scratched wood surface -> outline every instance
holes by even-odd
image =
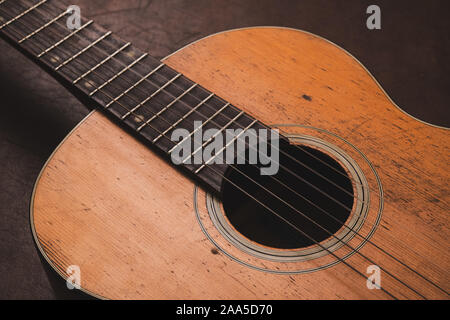
[[[243,266],[218,253],[202,233],[194,214],[193,201],[193,184],[99,113],[95,112],[76,128],[49,160],[36,185],[32,208],[32,223],[44,255],[64,277],[67,266],[74,264],[81,267],[81,285],[87,292],[104,298],[325,298],[390,298],[380,290],[367,290],[364,279],[342,263],[332,268],[305,275],[282,276],[257,271]],[[195,43],[169,57],[166,63],[266,123],[293,123],[310,125],[328,130],[348,140],[366,154],[378,171],[385,191],[383,219],[372,241],[449,291],[448,224],[448,165],[449,147],[448,130],[421,123],[404,113],[393,104],[363,67],[343,50],[313,35],[295,30],[272,28],[253,28],[218,34]],[[367,244],[361,251],[429,298],[448,298],[445,294],[409,272]],[[385,274],[383,285],[398,298],[416,298],[420,297]],[[368,262],[356,255],[347,262],[365,274]]]

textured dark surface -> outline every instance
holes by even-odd
[[[113,31],[126,40],[157,57],[161,58],[191,42],[213,33],[234,28],[263,25],[285,26],[306,30],[322,36],[345,48],[359,59],[375,76],[397,104],[409,113],[423,120],[439,125],[450,126],[449,107],[449,45],[448,36],[450,21],[447,16],[449,7],[448,1],[327,1],[323,0],[295,1],[256,0],[222,1],[206,0],[200,1],[162,0],[156,1],[120,0],[73,0],[72,3],[80,6],[83,14]],[[63,88],[4,42],[0,42],[0,254],[0,299],[28,299],[79,298],[83,296],[67,290],[64,283],[41,260],[34,244],[29,225],[29,206],[33,185],[44,162],[62,139],[89,111]],[[367,5],[377,3],[382,9],[382,30],[370,31],[365,26]]]

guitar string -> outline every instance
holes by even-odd
[[[407,267],[409,266],[404,265]],[[353,230],[352,228],[351,230]],[[414,271],[413,269],[412,271]],[[157,86],[157,85],[156,84],[156,86]],[[394,256],[394,258],[395,258],[395,257]],[[400,262],[401,262],[401,261],[400,260]]]
[[[354,267],[350,265],[346,261],[342,260],[332,252],[326,248],[321,245],[321,244],[311,237],[303,232],[303,231],[293,226],[293,227],[305,236],[309,238],[309,239],[313,241],[331,254],[337,259],[341,261],[346,265],[365,279],[371,281],[371,280]],[[253,199],[257,202],[266,207],[263,203],[259,202],[257,199],[250,195],[238,186],[236,185],[231,181],[228,181],[233,184],[243,192]],[[378,287],[387,294],[394,299],[398,299],[398,298],[382,287]],[[160,132],[163,136],[165,138],[169,141],[173,143],[174,143],[171,139],[161,132],[155,128],[154,129],[155,131]],[[118,104],[123,108],[128,111],[130,111],[129,109],[124,106],[119,102]],[[108,94],[104,92],[100,89],[101,92],[110,97],[109,94]],[[96,85],[90,80],[86,80],[92,83],[92,85]],[[276,215],[277,215],[273,210],[271,211]],[[225,177],[222,177],[227,180],[229,180]],[[374,284],[375,286],[379,286],[375,283]],[[153,126],[150,123],[149,126]],[[220,175],[219,171],[218,174]]]
[[[323,160],[314,155],[300,145],[295,144],[293,147],[298,149],[307,154],[311,157],[325,165],[343,177],[347,178],[347,176],[342,172],[333,167]],[[333,182],[308,166],[299,160],[286,153],[281,150],[278,150],[283,154],[315,174],[333,184]],[[423,194],[419,192],[411,186],[402,183],[402,185],[413,191],[425,200],[430,201]],[[434,199],[438,199],[439,201],[446,202],[442,199],[439,199],[425,190],[422,190]],[[128,70],[141,77],[144,76],[133,69]],[[441,207],[438,203],[434,202],[430,204],[445,210],[445,208]],[[158,88],[159,86],[148,79],[143,80],[150,83]],[[196,96],[189,93],[187,94],[192,97],[198,101],[201,100]],[[238,112],[241,111],[235,106],[230,104],[229,106]],[[220,97],[215,95],[215,97],[223,103],[227,102]],[[123,62],[113,56],[112,59],[118,62],[123,65]],[[204,105],[215,111],[209,104],[207,100]],[[75,34],[74,36],[84,40],[87,40],[78,34]],[[355,195],[348,193],[348,191],[341,188],[341,191],[350,195],[351,196]],[[352,180],[354,184],[364,187],[361,184],[354,180]],[[94,47],[95,50],[100,51],[105,51],[100,48]],[[363,200],[356,198],[356,200],[364,204]],[[55,24],[56,24],[64,28],[64,27],[55,20]],[[143,62],[139,61],[138,60],[137,65],[142,64],[143,66]],[[207,92],[204,88],[200,86],[199,89]],[[224,114],[222,115],[230,120],[232,119]],[[159,75],[167,80],[170,80],[163,75]],[[42,11],[38,8],[35,8],[34,11]],[[247,118],[251,119],[248,114],[244,114]],[[173,85],[181,89],[175,82]],[[287,133],[283,130],[279,129],[280,132]],[[166,90],[162,90],[162,92],[165,92],[170,95]],[[136,89],[142,91],[138,86]],[[185,104],[184,101],[180,101],[180,102]],[[339,188],[335,183],[334,185]],[[126,79],[125,75],[123,78]],[[238,124],[241,128],[243,127]],[[197,113],[199,111],[194,111]],[[104,53],[108,54],[107,52]]]

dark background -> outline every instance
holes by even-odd
[[[346,49],[360,60],[373,74],[396,103],[409,113],[425,121],[444,126],[450,127],[449,104],[449,36],[450,32],[449,1],[422,1],[300,0],[296,1],[270,0],[156,0],[72,0],[71,4],[80,5],[82,15],[92,19],[160,59],[191,42],[213,33],[229,29],[251,26],[284,26],[306,30],[326,38]],[[72,128],[88,113],[87,109],[51,78],[1,40],[0,43],[0,299],[15,299],[84,298],[81,294],[66,290],[64,282],[42,261],[34,244],[29,225],[29,206],[33,185],[43,164],[57,145]],[[366,8],[371,4],[380,5],[382,15],[382,29],[371,31],[366,28]]]

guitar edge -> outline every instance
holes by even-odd
[[[343,263],[327,269],[307,274],[281,275],[256,270],[235,262],[216,248],[204,235],[194,214],[193,192],[194,184],[100,113],[94,111],[87,116],[64,140],[45,164],[35,185],[31,205],[31,224],[35,240],[42,254],[53,268],[66,280],[69,265],[80,266],[82,290],[98,298],[178,299],[390,299],[382,290],[367,290],[366,281]],[[384,208],[381,222],[372,239],[374,243],[390,252],[448,291],[449,287],[448,230],[448,216],[445,210],[449,197],[447,186],[449,175],[444,165],[448,162],[449,147],[448,130],[418,121],[398,108],[363,66],[343,49],[319,37],[299,30],[265,27],[233,30],[207,37],[176,52],[165,59],[165,63],[265,123],[303,124],[327,130],[345,139],[357,147],[375,167],[382,181]],[[432,298],[448,298],[443,292],[416,277],[393,261],[367,245],[360,250],[400,277],[405,277],[411,285]],[[399,284],[392,283],[389,288],[400,298],[419,298],[416,294]],[[346,261],[364,272],[369,262],[355,255]],[[386,276],[386,283],[395,281]],[[199,197],[206,197],[201,189]]]

